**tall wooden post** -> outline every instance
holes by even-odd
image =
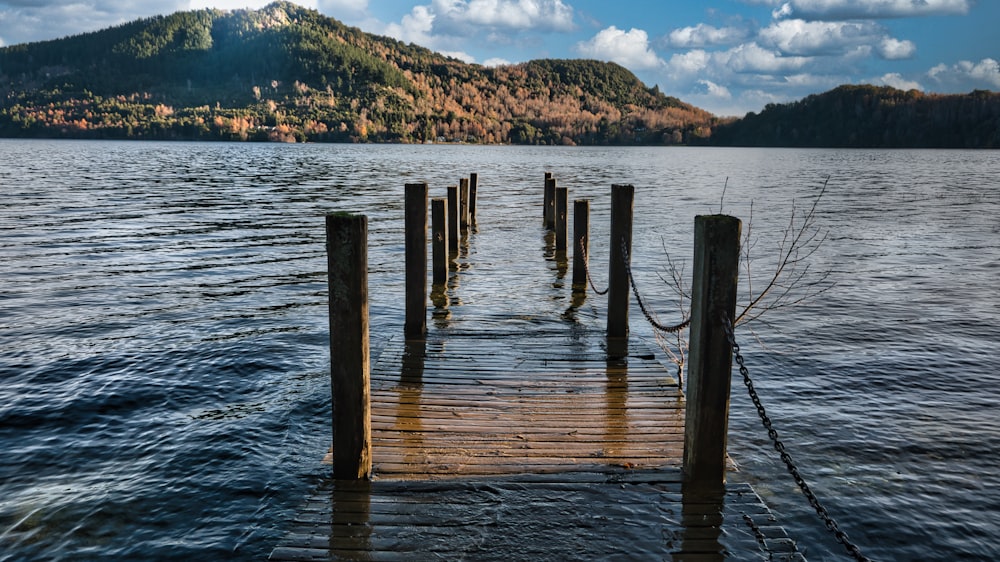
[[[616,185],[612,186],[609,260],[609,277],[607,331],[607,338],[627,338],[629,334],[628,316],[630,289],[623,249],[623,242],[631,259],[632,239],[632,223],[634,199],[634,187],[630,185]]]
[[[696,216],[695,226],[690,337],[686,399],[686,416],[683,470],[685,485],[697,489],[717,489],[723,487],[725,482],[727,435],[732,361],[732,349],[723,326],[723,315],[732,321],[735,312],[739,263],[741,221],[733,217],[722,215]]]
[[[345,214],[326,215],[326,226],[328,274],[333,442],[333,474],[335,479],[354,480],[369,478],[371,470],[370,363],[367,279],[367,217]]]
[[[459,183],[460,205],[459,211],[460,217],[460,228],[467,228],[469,225],[469,199],[470,191],[468,178],[461,178]]]
[[[405,264],[406,306],[404,332],[407,338],[423,338],[426,334],[427,290],[427,259],[428,185],[424,183],[405,184]]]
[[[548,177],[545,181],[545,187],[544,200],[545,210],[544,214],[545,228],[553,230],[555,226],[555,203],[556,179],[552,177]]]
[[[548,226],[549,208],[548,202],[549,200],[549,180],[553,177],[551,172],[544,172],[543,195],[543,225]]]
[[[459,250],[460,239],[458,186],[450,186],[447,188],[448,196],[448,215],[447,219],[449,252],[457,254]]]
[[[574,200],[573,262],[573,285],[574,291],[586,291],[586,268],[589,257],[589,219],[590,209],[589,200]]]
[[[469,181],[469,222],[474,225],[476,222],[477,198],[478,186],[478,173],[471,173]]]
[[[442,198],[431,199],[432,247],[432,279],[434,285],[441,285],[447,282],[448,270],[448,235],[446,207],[446,200]]]
[[[562,187],[556,188],[555,203],[555,247],[557,252],[560,251],[564,252],[567,250],[568,222],[568,188]]]

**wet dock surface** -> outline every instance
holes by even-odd
[[[373,481],[364,483],[328,482],[310,497],[270,560],[720,560],[803,560],[756,493],[747,485],[729,485],[724,497],[685,497],[679,474],[683,448],[684,400],[675,380],[643,343],[634,337],[626,350],[610,348],[600,333],[578,329],[558,331],[526,328],[474,333],[449,330],[418,341],[391,340],[371,370]]]

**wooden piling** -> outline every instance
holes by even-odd
[[[446,283],[449,269],[448,250],[448,228],[446,208],[446,200],[442,198],[431,199],[432,246],[432,280],[434,285],[442,285]]]
[[[329,303],[333,447],[333,474],[335,479],[346,480],[368,479],[371,472],[370,356],[367,283],[367,217],[344,214],[326,215]]]
[[[426,334],[427,292],[427,261],[428,185],[424,183],[411,183],[405,185],[405,264],[406,306],[404,332],[407,338],[423,338]]]
[[[458,186],[448,186],[448,215],[447,219],[448,229],[448,244],[449,252],[457,254],[459,250],[460,240],[459,215],[459,205]]]
[[[544,215],[544,219],[545,229],[553,230],[555,226],[555,201],[556,179],[552,177],[547,177],[545,181],[544,204],[545,208]]]
[[[578,199],[574,201],[573,260],[573,291],[586,291],[587,280],[586,275],[587,260],[589,259],[589,219],[590,209],[589,200]]]
[[[557,252],[566,252],[567,248],[568,226],[568,188],[562,187],[557,187],[555,194],[555,247]]]
[[[543,193],[543,225],[548,225],[549,208],[548,204],[549,198],[548,191],[549,181],[552,177],[552,172],[544,172]]]
[[[461,228],[467,228],[469,225],[469,199],[470,191],[468,178],[461,178],[459,181],[459,190],[460,198],[459,219]]]
[[[683,469],[685,485],[695,489],[717,490],[725,485],[726,454],[732,359],[732,349],[722,322],[723,315],[730,320],[734,318],[737,292],[741,222],[733,217],[722,215],[696,216],[695,225],[690,340],[688,363],[687,397]]]
[[[634,187],[630,185],[621,185],[617,184],[612,186],[609,261],[609,277],[607,331],[607,338],[627,338],[629,334],[628,318],[630,289],[623,249],[623,243],[631,259],[632,237],[632,223],[634,199]]]
[[[471,225],[475,225],[476,221],[477,200],[478,184],[478,173],[471,173],[469,181],[469,221]]]

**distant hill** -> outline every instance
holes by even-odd
[[[56,40],[0,48],[0,137],[370,142],[450,142],[548,144],[685,144],[742,146],[891,147],[961,147],[1000,148],[1000,94],[979,91],[952,97],[866,86],[845,86],[789,104],[771,105],[742,119],[723,119],[648,87],[618,64],[586,60],[542,60],[493,68],[461,62],[418,46],[370,34],[291,3],[279,0],[259,10],[200,10],[142,19],[104,30]]]
[[[708,136],[717,120],[709,113],[645,87],[631,72],[616,64],[585,60],[543,60],[494,68],[467,64],[418,46],[362,32],[315,12],[287,2],[275,2],[259,10],[200,10],[149,18],[96,32],[50,41],[0,48],[0,137],[35,137],[411,142],[442,141],[506,143],[585,144],[681,143]]]
[[[914,148],[1000,148],[1000,93],[979,91],[963,95],[941,95],[925,94],[915,90],[905,91],[887,87],[845,85],[825,93],[810,96],[794,103],[767,106],[760,114],[750,113],[742,119],[717,128],[713,131],[711,143],[715,145],[743,146]]]

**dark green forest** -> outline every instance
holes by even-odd
[[[200,10],[142,19],[104,30],[55,40],[0,48],[0,137],[21,137],[348,142],[451,142],[541,144],[706,144],[765,146],[1000,146],[1000,100],[994,92],[976,92],[961,96],[938,96],[867,86],[846,86],[790,104],[774,105],[740,120],[720,118],[646,86],[628,70],[616,64],[587,60],[540,60],[494,68],[467,64],[415,45],[362,32],[314,11],[281,0],[259,10]]]
[[[715,130],[711,142],[718,145],[745,146],[916,148],[1000,148],[1000,93],[977,91],[964,95],[941,95],[925,94],[915,90],[903,91],[887,87],[845,85],[825,93],[813,95],[794,103],[768,106],[759,114],[750,113],[742,119]]]

